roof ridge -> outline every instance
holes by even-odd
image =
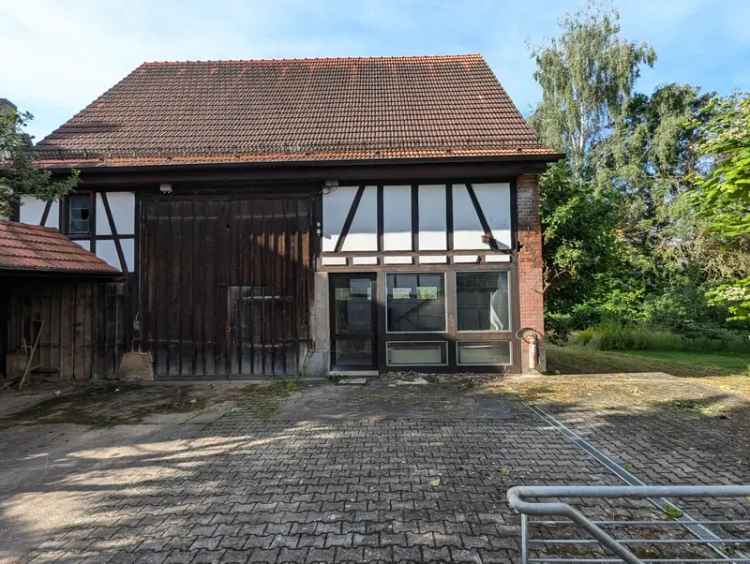
[[[431,59],[430,60],[484,59],[480,53],[468,53],[464,54],[409,55],[351,56],[300,57],[290,58],[211,59],[150,61],[144,61],[140,66],[178,65],[184,64],[229,63],[278,63],[301,62],[366,61],[386,61],[391,60],[398,61]]]

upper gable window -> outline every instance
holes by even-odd
[[[91,220],[92,216],[91,199],[89,194],[74,194],[69,197],[68,206],[68,232],[72,235],[89,235],[91,230]]]

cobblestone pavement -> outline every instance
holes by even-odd
[[[618,484],[620,480],[519,402],[491,391],[448,385],[390,387],[385,381],[362,387],[318,386],[293,396],[272,419],[259,419],[248,405],[237,405],[209,423],[185,421],[177,425],[144,426],[126,436],[98,432],[96,442],[72,441],[71,446],[56,445],[43,470],[34,465],[35,450],[0,463],[0,557],[10,562],[308,562],[517,562],[519,521],[505,503],[506,488],[516,484]],[[633,436],[639,443],[611,442],[614,451],[651,454],[662,447],[645,428]],[[26,481],[11,472],[20,465],[30,470]],[[700,459],[704,476],[712,476],[711,461]],[[608,433],[599,438],[591,427],[594,440],[612,441]],[[678,472],[669,481],[684,481]],[[620,509],[608,506],[608,515]],[[737,475],[721,475],[729,481]]]

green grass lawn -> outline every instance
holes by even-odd
[[[548,344],[546,351],[549,371],[563,374],[576,373],[639,372],[661,371],[677,376],[696,377],[738,375],[750,375],[750,354],[728,353],[724,354],[674,351],[600,351],[572,345],[563,347]]]

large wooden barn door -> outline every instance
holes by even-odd
[[[140,284],[143,348],[153,353],[157,378],[223,378],[294,374],[298,372],[301,347],[308,339],[308,317],[312,278],[311,219],[312,207],[310,197],[172,195],[146,198],[141,205]]]

